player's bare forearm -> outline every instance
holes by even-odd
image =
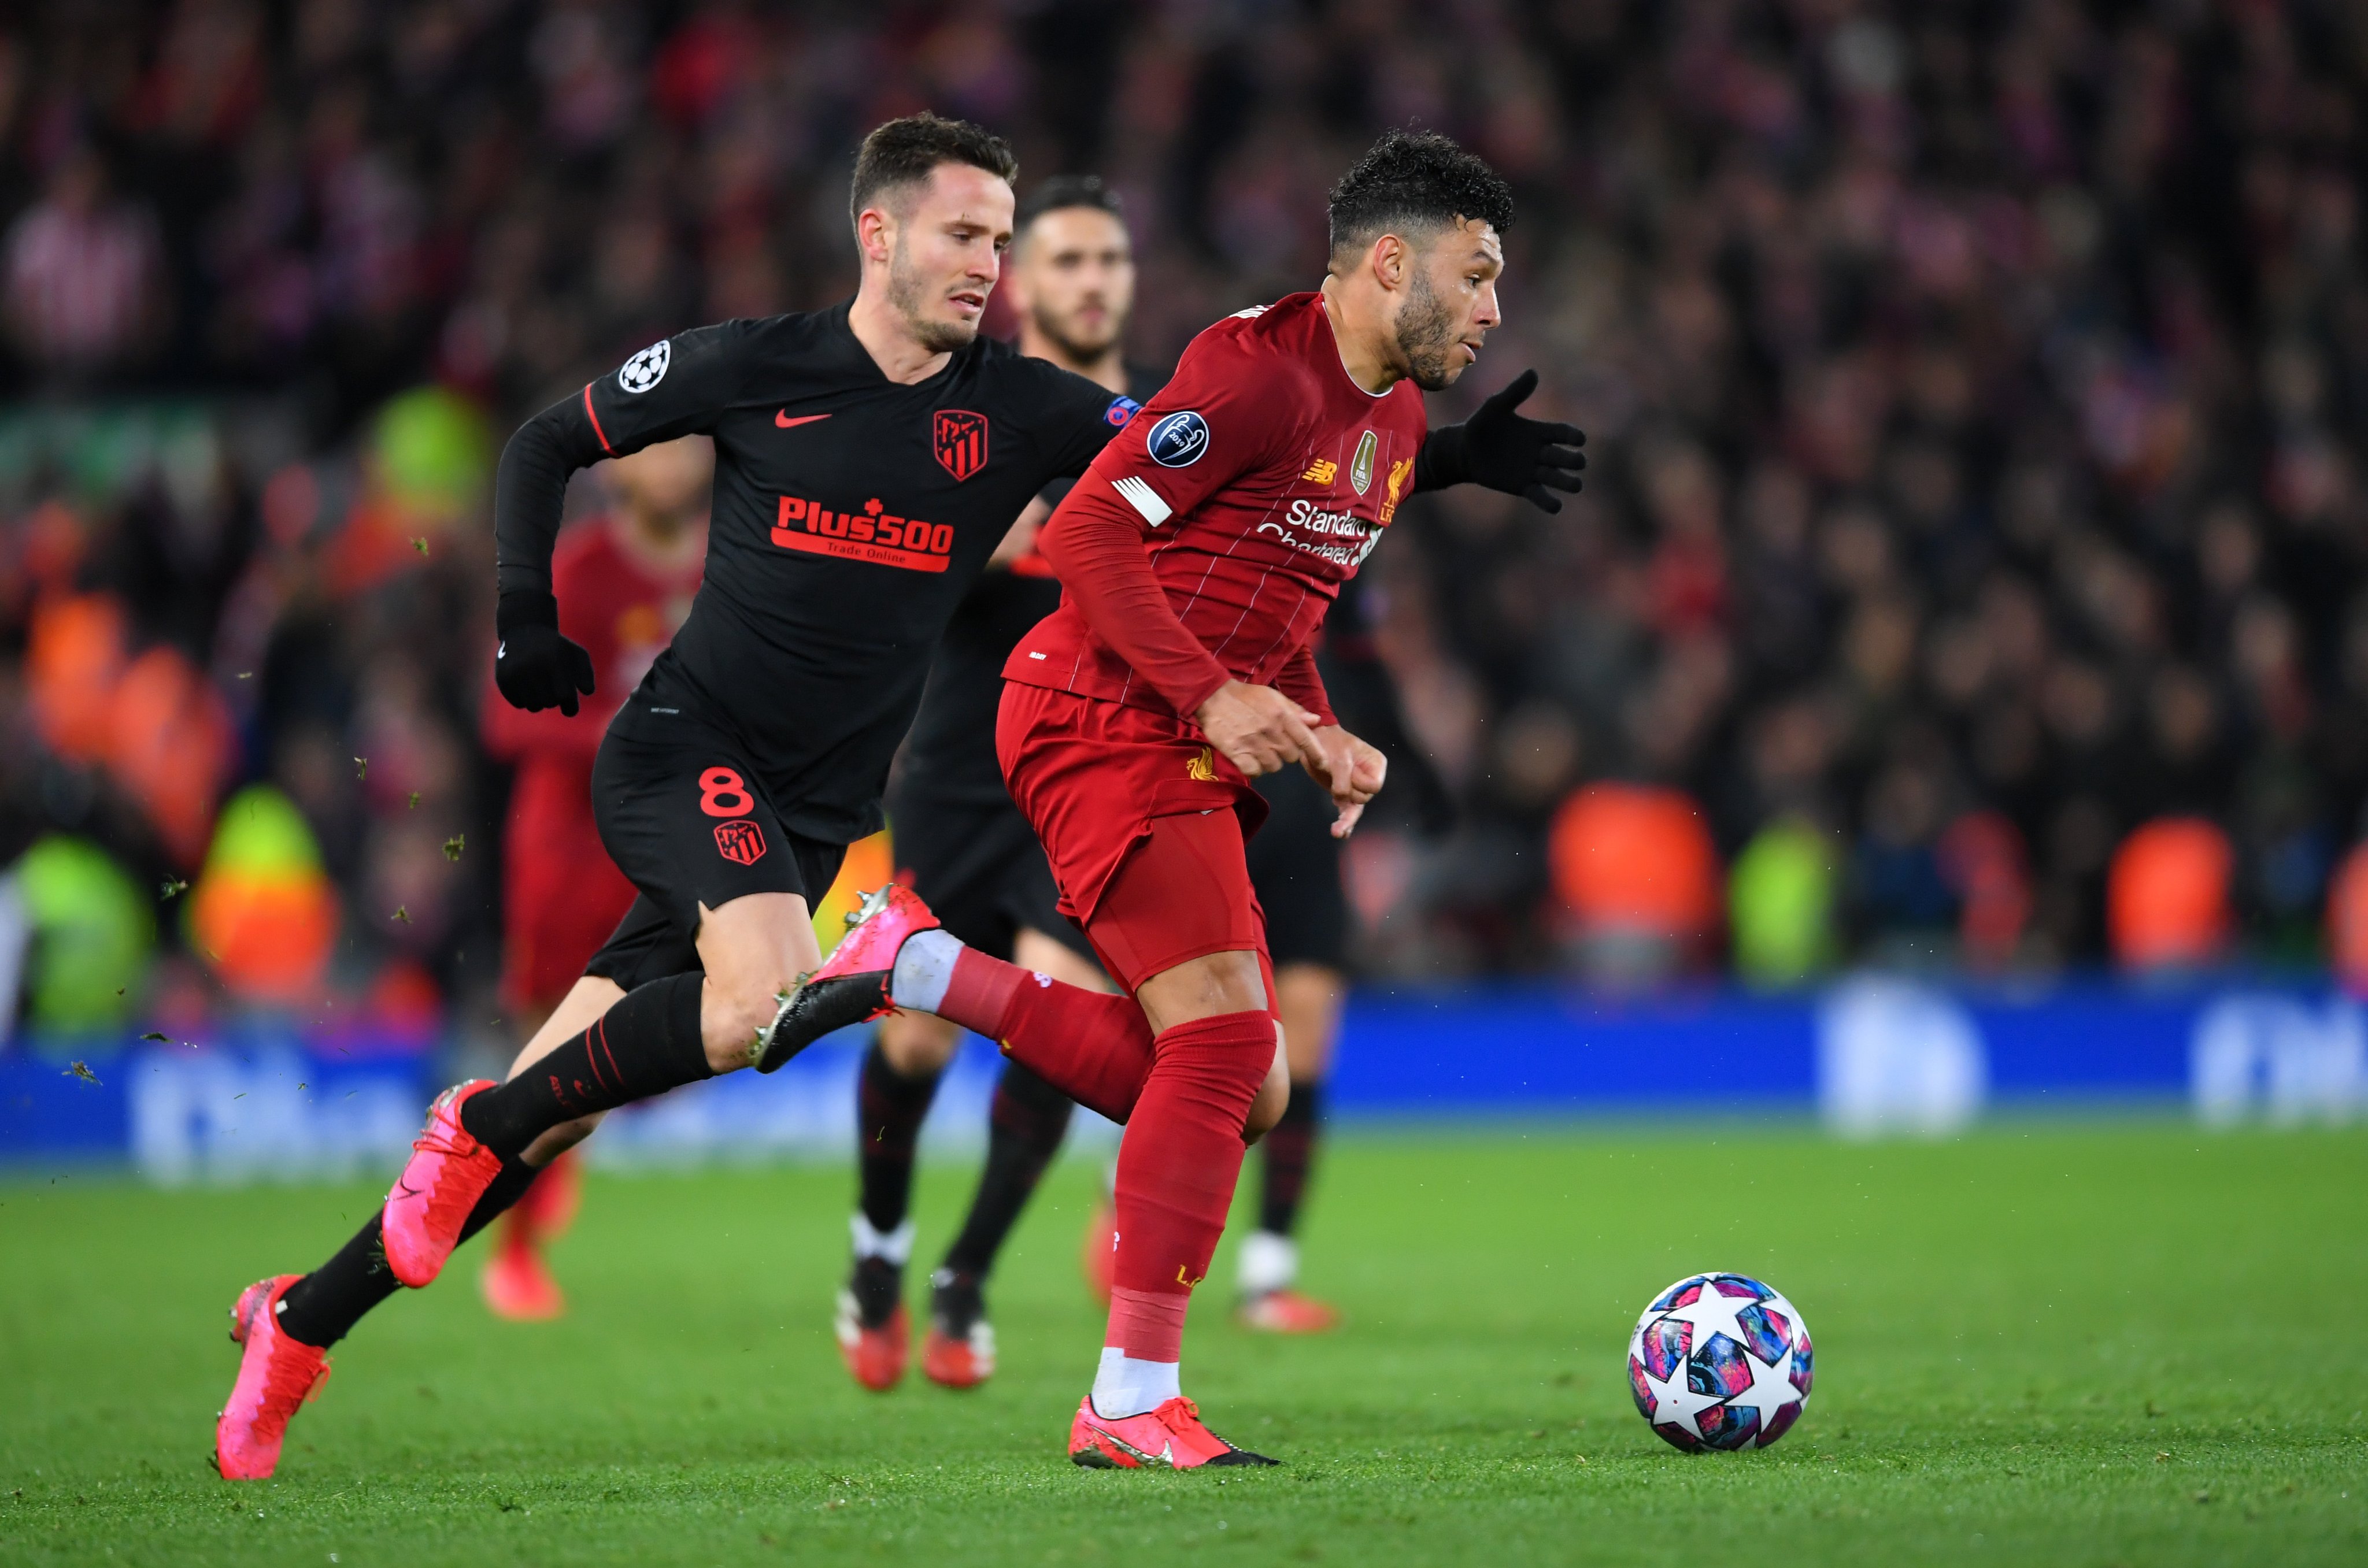
[[[1322,720],[1275,688],[1229,678],[1195,709],[1193,718],[1211,744],[1249,778],[1321,758],[1316,729]]]
[[[988,570],[1008,570],[1035,544],[1040,528],[1052,513],[1052,506],[1040,496],[1031,499],[992,553],[986,564]]]

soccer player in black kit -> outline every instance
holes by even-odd
[[[1064,479],[1030,502],[946,628],[887,805],[897,870],[963,941],[1071,984],[1110,988],[1083,936],[1062,914],[1042,847],[1007,792],[993,746],[1003,664],[1019,639],[1059,604],[1061,587],[1033,547],[1034,530],[1068,486]],[[930,1014],[897,1012],[882,1018],[858,1076],[859,1208],[852,1219],[854,1261],[834,1330],[851,1375],[873,1390],[893,1388],[905,1370],[911,1340],[901,1294],[914,1234],[908,1213],[916,1137],[962,1031]],[[1135,267],[1116,199],[1096,178],[1064,176],[1041,185],[1019,205],[1006,281],[1021,324],[1019,350],[1070,369],[1136,402],[1153,395],[1166,376],[1124,364],[1121,345],[1133,297]],[[970,1211],[931,1281],[930,1325],[921,1359],[925,1375],[947,1387],[972,1387],[993,1373],[996,1354],[982,1289],[996,1255],[1065,1135],[1074,1102],[1023,1065],[1007,1061],[991,1102],[988,1152]]]
[[[862,279],[851,303],[819,312],[722,323],[659,342],[523,426],[506,449],[497,481],[499,689],[516,706],[572,710],[594,685],[588,656],[559,633],[549,566],[572,471],[693,431],[712,436],[718,455],[707,574],[686,624],[611,724],[594,770],[595,810],[605,846],[641,896],[502,1085],[473,1080],[440,1096],[383,1210],[318,1271],[258,1281],[233,1309],[242,1371],[218,1424],[216,1464],[231,1479],[270,1475],[290,1415],[327,1373],[323,1351],[400,1285],[426,1286],[456,1245],[513,1202],[543,1163],[586,1134],[605,1109],[753,1062],[759,1065],[782,999],[820,960],[808,911],[831,883],[847,844],[878,829],[889,762],[915,711],[938,636],[1013,521],[1051,480],[1079,473],[1136,405],[1110,390],[978,335],[1012,229],[1016,164],[1004,142],[975,127],[924,115],[889,122],[868,136],[856,163],[850,202]]]

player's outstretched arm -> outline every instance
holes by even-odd
[[[1558,513],[1562,504],[1553,492],[1577,493],[1582,487],[1584,434],[1573,426],[1528,419],[1516,411],[1538,385],[1538,374],[1531,369],[1486,401],[1466,423],[1430,430],[1417,458],[1414,489],[1419,492],[1466,483],[1524,497],[1547,513]]]

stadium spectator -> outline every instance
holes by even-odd
[[[1555,815],[1549,842],[1554,887],[1575,928],[1575,950],[1585,971],[1613,982],[1657,978],[1694,965],[1702,958],[1718,913],[1718,867],[1706,825],[1685,795],[1668,789],[1602,783],[1577,791]]]
[[[1770,987],[1794,986],[1815,979],[1832,963],[1837,945],[1835,881],[1828,841],[1812,824],[1795,817],[1772,822],[1754,835],[1736,860],[1729,880],[1728,905],[1734,968],[1750,984]]]
[[[2234,857],[2227,835],[2214,824],[2200,818],[2163,818],[2147,824],[2124,840],[2113,857],[2109,881],[2109,927],[2114,958],[2134,971],[2193,969],[2210,964],[2221,956],[2229,927],[2229,899]]]
[[[159,244],[154,215],[141,203],[110,199],[104,164],[93,149],[77,146],[61,160],[42,199],[13,219],[0,245],[0,266],[5,266],[5,313],[10,332],[28,358],[61,381],[76,383],[122,367],[147,348],[163,320]]]

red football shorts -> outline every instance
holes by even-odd
[[[1265,816],[1265,802],[1239,771],[1172,715],[1007,681],[998,716],[997,753],[1012,797],[1043,845],[1060,892],[1060,909],[1084,930],[1108,970],[1131,993],[1152,976],[1193,959],[1222,951],[1256,951],[1264,969],[1265,922],[1249,881],[1243,846]]]
[[[504,1006],[521,1017],[546,1012],[572,987],[633,902],[635,889],[609,859],[593,820],[589,786],[578,769],[521,767],[517,780],[506,829],[504,866],[505,951],[500,994]]]

